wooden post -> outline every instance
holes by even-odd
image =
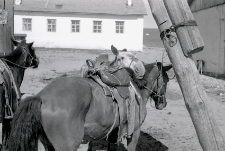
[[[177,37],[176,33],[173,32],[168,35],[162,39],[164,44],[164,46],[167,51],[170,60],[173,65],[174,71],[180,87],[183,95],[186,107],[190,115],[198,136],[199,141],[204,151],[225,151],[225,145],[223,137],[215,120],[213,116],[212,110],[209,104],[209,99],[204,90],[202,83],[200,82],[200,78],[194,62],[191,55],[187,57],[184,56],[179,40],[176,42]],[[172,25],[171,21],[164,4],[162,0],[148,0],[153,16],[155,19],[159,29],[160,33],[171,27]]]
[[[0,54],[9,53],[13,50],[13,46],[11,42],[10,37],[13,36],[14,30],[14,9],[13,11],[14,0],[0,0],[0,15],[3,15],[2,12],[6,12],[7,13],[7,17],[6,20],[7,20],[6,24],[1,22],[0,20],[0,23]]]
[[[204,47],[204,43],[197,26],[193,25],[192,27],[190,21],[193,21],[197,24],[194,19],[193,15],[187,2],[187,0],[164,0],[164,3],[167,10],[169,16],[173,25],[179,25],[180,23],[189,22],[189,26],[181,26],[175,29],[179,40],[183,51],[186,56],[188,56],[188,53],[193,54],[202,51]]]

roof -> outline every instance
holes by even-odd
[[[187,0],[188,3],[192,12],[195,12],[206,9],[217,6],[225,4],[225,0]]]
[[[147,15],[146,10],[144,5],[143,0],[132,0],[132,6],[127,6],[127,0],[22,0],[22,4],[20,5],[15,5],[14,10],[17,11],[27,11],[44,12],[65,13],[74,13],[95,14],[105,14],[124,15],[135,15],[133,14],[140,15]]]

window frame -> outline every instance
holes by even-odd
[[[93,33],[98,33],[102,33],[102,21],[93,21]],[[100,25],[98,24],[96,25],[95,23],[100,23]],[[95,28],[96,26],[96,30]],[[99,27],[100,27],[100,28],[99,29]],[[95,32],[95,31],[96,31],[97,32]],[[100,31],[101,32],[99,32],[99,31]]]
[[[72,20],[71,21],[71,33],[80,33],[80,22],[82,21],[78,20]],[[78,22],[79,22],[79,24],[75,24]],[[73,21],[74,21],[74,23],[73,25]],[[72,27],[74,26],[74,28]],[[74,31],[72,30],[74,29]],[[78,27],[78,28],[77,29],[77,27]],[[78,30],[78,31],[77,32],[77,30]]]
[[[47,32],[57,32],[56,31],[57,25],[56,27],[57,20],[55,19],[47,19]],[[52,30],[50,31],[49,30],[49,25],[52,27],[50,29]],[[53,26],[55,25],[55,31],[53,30]],[[53,24],[52,21],[55,21],[55,24]],[[51,21],[51,24],[49,24],[49,21]]]
[[[22,20],[22,31],[32,31],[32,18],[22,18],[23,22]],[[30,24],[29,22],[25,22],[26,19],[27,21],[30,20]],[[30,30],[28,26],[30,25]],[[25,25],[26,25],[26,26],[25,27]]]
[[[124,34],[124,29],[125,21],[115,21],[115,33],[118,34]],[[118,25],[116,24],[119,23]],[[118,26],[118,30],[117,28]],[[121,28],[122,26],[122,30]],[[121,23],[123,24],[120,24]],[[118,31],[118,32],[117,33],[117,31]],[[122,31],[122,32],[121,33],[121,31]]]

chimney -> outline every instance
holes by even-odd
[[[133,6],[132,1],[133,0],[127,0],[127,6]]]

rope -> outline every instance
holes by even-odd
[[[185,26],[197,26],[197,22],[194,20],[191,20],[187,21],[181,22],[176,25],[173,25],[169,28],[174,32],[175,32],[177,28]]]
[[[197,26],[197,24],[195,20],[190,20],[188,21],[181,22],[176,25],[172,25],[172,26],[168,28],[170,29],[166,29],[160,33],[160,37],[163,41],[164,38],[168,38],[169,39],[169,43],[172,48],[175,44],[176,46],[177,40],[177,38],[175,36],[171,35],[171,32],[176,32],[177,28],[185,26]],[[160,24],[160,25],[166,22],[165,20],[164,22]]]
[[[28,68],[26,67],[24,67],[14,63],[6,59],[2,58],[1,59],[14,65],[21,68],[26,69]]]

